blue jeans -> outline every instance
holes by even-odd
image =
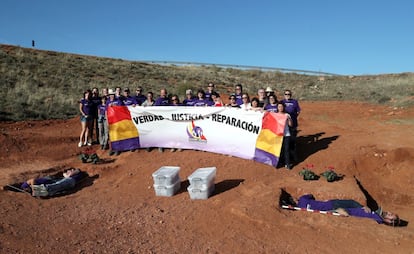
[[[57,181],[53,183],[49,184],[45,184],[45,186],[48,192],[48,195],[51,196],[55,195],[58,193],[62,191],[69,190],[74,188],[76,184],[76,180],[71,177],[67,177],[69,178],[64,178]]]
[[[109,128],[107,120],[106,118],[101,116],[98,118],[99,140],[100,145],[108,146],[109,134]]]

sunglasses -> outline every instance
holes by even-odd
[[[172,99],[172,101],[178,101],[178,99]]]
[[[283,94],[285,95],[292,96],[290,95],[292,94],[288,93]]]
[[[235,100],[237,98],[230,98],[230,100]]]

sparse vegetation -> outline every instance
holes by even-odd
[[[270,86],[280,94],[283,89],[288,88],[294,92],[294,96],[302,100],[332,100],[363,101],[372,103],[389,104],[395,106],[414,106],[414,73],[390,74],[371,76],[319,76],[256,70],[245,70],[233,68],[223,68],[215,66],[169,66],[122,60],[70,54],[24,48],[7,45],[0,45],[0,96],[0,120],[48,119],[59,118],[69,118],[78,114],[77,102],[86,88],[96,87],[100,88],[107,87],[113,88],[117,86],[134,88],[139,85],[143,85],[145,92],[153,91],[156,95],[161,87],[166,87],[170,93],[176,93],[183,99],[185,89],[191,88],[195,90],[199,88],[206,88],[207,82],[214,82],[219,92],[226,94],[232,92],[235,84],[241,83],[249,94],[256,94],[257,88]]]

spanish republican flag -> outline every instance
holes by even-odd
[[[283,135],[286,122],[288,116],[284,114],[279,114],[271,112],[266,112],[263,117],[262,124],[262,128],[257,138],[256,142],[256,146],[254,160],[263,163],[276,167],[278,163],[282,146],[283,140]]]
[[[109,137],[111,145],[111,149],[117,151],[125,151],[140,148],[139,135],[138,131],[132,121],[130,113],[127,106],[109,106],[107,109],[107,114],[109,129]]]

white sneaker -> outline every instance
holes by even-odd
[[[78,145],[78,147],[82,147],[83,146],[82,142],[79,142]]]

